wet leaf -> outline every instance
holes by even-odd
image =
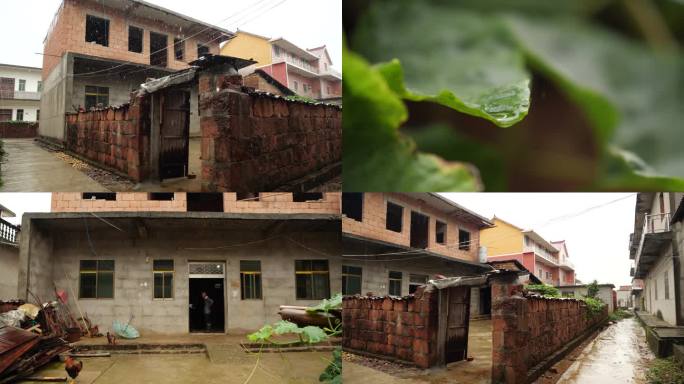
[[[342,293],[338,293],[330,299],[323,299],[318,305],[306,308],[306,312],[327,312],[331,310],[342,310]]]
[[[297,324],[285,320],[281,320],[274,324],[273,333],[277,335],[281,335],[289,333],[300,334],[301,330]]]
[[[248,339],[253,342],[264,342],[268,341],[273,334],[273,327],[270,325],[266,325],[263,327],[258,331],[248,335]]]
[[[600,28],[575,19],[562,19],[542,20],[507,16],[506,22],[533,66],[551,77],[576,103],[582,107],[596,128],[597,138],[603,143],[611,143],[637,155],[659,174],[684,177],[684,150],[684,136],[681,131],[681,111],[684,106],[684,60],[680,53],[657,53],[640,44],[631,41]]]
[[[530,102],[529,73],[525,70],[523,56],[510,39],[507,32],[497,20],[452,6],[435,5],[415,0],[374,1],[360,23],[354,36],[354,48],[373,63],[391,62],[381,69],[392,89],[404,98],[416,101],[426,100],[436,102],[464,113],[487,119],[502,127],[510,126],[521,120],[527,114]]]
[[[301,333],[304,337],[304,341],[311,344],[318,343],[327,339],[328,337],[324,330],[319,327],[313,326],[308,326],[301,328]]]
[[[424,154],[416,151],[414,143],[399,133],[398,129],[407,117],[407,110],[401,100],[392,92],[381,74],[358,55],[345,50],[344,71],[346,80],[344,84],[344,99],[345,111],[343,121],[344,147],[343,164],[345,190],[352,191],[472,191],[480,189],[480,183],[475,171],[472,167],[459,163],[448,163],[433,155]]]

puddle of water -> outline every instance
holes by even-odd
[[[644,374],[647,364],[653,357],[648,348],[644,348],[645,342],[644,331],[634,318],[622,320],[611,326],[599,334],[599,336],[586,347],[560,379],[557,384],[581,384],[590,383],[613,384],[645,384]]]

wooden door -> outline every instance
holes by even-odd
[[[160,132],[161,136],[160,145],[160,177],[162,180],[172,178],[188,176],[189,140],[190,92],[179,90],[168,90],[164,92],[162,100]]]
[[[470,287],[453,287],[447,288],[446,303],[442,308],[447,311],[446,318],[446,329],[445,364],[466,359],[467,355],[469,316],[470,292]]]

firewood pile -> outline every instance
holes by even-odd
[[[86,315],[76,319],[71,312],[66,304],[66,295],[62,292],[55,291],[57,300],[40,304],[26,303],[22,301],[0,302],[0,384],[12,382],[30,375],[63,353],[68,351],[72,348],[69,343],[77,342],[82,336],[88,335],[92,337],[101,336],[97,326],[93,326]]]

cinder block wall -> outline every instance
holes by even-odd
[[[509,284],[492,282],[492,383],[526,383],[537,378],[529,371],[538,364],[544,361],[592,327],[606,320],[608,314],[606,306],[601,314],[590,316],[586,304],[576,299],[558,299],[523,296],[523,286],[513,283]]]
[[[437,335],[438,317],[437,290],[432,287],[420,286],[413,295],[400,298],[390,297],[374,297],[348,296],[343,298],[343,347],[350,350],[377,355],[412,363],[422,368],[428,368],[435,365],[437,360]]]
[[[115,108],[111,107],[105,109],[66,115],[67,133],[67,149],[76,154],[118,171],[137,181],[143,180],[149,172],[150,129],[149,124],[149,99],[145,97],[131,97],[131,104]]]
[[[0,122],[0,138],[33,138],[37,136],[39,124],[30,122],[18,123]]]
[[[344,217],[342,221],[343,232],[363,237],[400,245],[410,247],[411,210],[429,216],[428,250],[437,253],[472,262],[478,262],[479,234],[479,228],[475,225],[460,221],[447,213],[434,208],[409,195],[397,193],[364,193],[363,208],[363,221],[358,221]],[[386,221],[387,201],[403,206],[402,231],[398,232],[386,229]],[[437,244],[435,237],[436,224],[437,220],[447,223],[446,244]],[[459,250],[459,228],[469,231],[471,241],[469,250]]]
[[[288,101],[268,95],[242,92],[242,78],[238,75],[227,75],[218,68],[201,72],[199,80],[201,128],[202,134],[202,184],[205,191],[228,190],[242,192],[272,190],[289,182],[306,176],[341,160],[342,149],[341,126],[342,111],[340,107]]]

